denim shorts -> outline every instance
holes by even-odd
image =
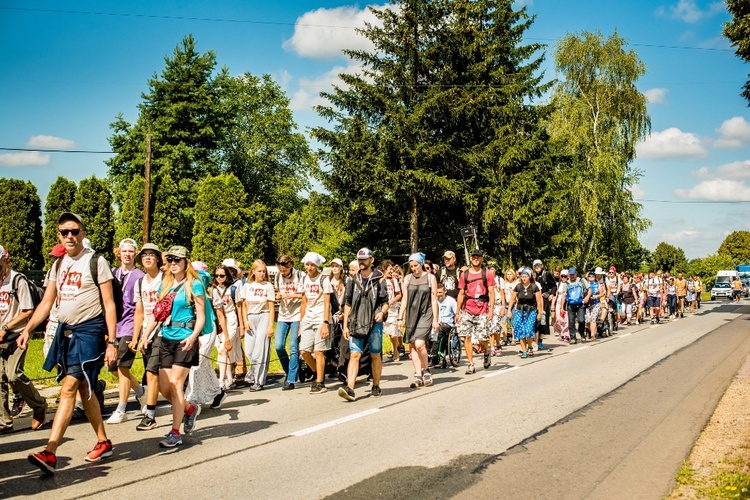
[[[365,343],[367,341],[370,354],[382,354],[382,345],[383,323],[379,322],[374,324],[369,333],[368,337],[365,339],[361,339],[350,336],[349,343],[349,348],[351,352],[356,352],[361,354],[363,352]]]

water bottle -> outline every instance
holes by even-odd
[[[540,325],[545,326],[546,324],[546,313],[544,312],[542,312],[540,321]]]

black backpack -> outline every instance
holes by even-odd
[[[112,281],[112,291],[113,299],[116,309],[116,321],[120,322],[122,319],[124,309],[122,284],[118,279],[114,271],[112,271],[113,278]],[[90,262],[90,271],[95,285],[99,288],[100,300],[102,307],[102,312],[106,315],[102,298],[100,285],[98,281],[98,264],[99,258],[104,258],[99,254],[94,252]]]
[[[45,292],[46,291],[23,274],[18,272],[13,279],[10,293],[15,296],[16,300],[18,300],[18,286],[20,281],[23,280],[27,283],[34,308],[36,308],[41,302]]]
[[[375,302],[370,295],[372,289],[377,295],[378,285],[373,285],[373,279],[370,280],[366,289],[362,285],[361,281],[357,276],[351,279],[353,289],[352,292],[352,305],[350,314],[348,327],[351,336],[358,339],[367,339],[374,324],[375,310]]]

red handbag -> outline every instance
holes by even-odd
[[[182,283],[155,304],[153,311],[153,314],[156,321],[162,323],[168,319],[171,315],[174,299],[178,290],[182,287]]]

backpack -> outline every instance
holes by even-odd
[[[18,300],[18,287],[20,280],[24,280],[27,283],[34,308],[38,306],[42,300],[45,290],[29,279],[23,273],[16,273],[13,279],[10,293],[15,296],[16,300]]]
[[[369,280],[367,289],[363,288],[361,281],[357,278],[351,279],[353,286],[353,302],[349,319],[349,331],[351,336],[358,339],[367,339],[374,324],[375,313],[375,305],[376,301],[371,300],[370,295],[371,290],[377,290],[377,285],[373,286],[373,279]]]
[[[566,302],[571,305],[581,305],[583,302],[583,286],[580,280],[568,284],[568,288],[566,296]]]
[[[476,300],[489,301],[488,288],[488,284],[486,274],[486,268],[482,266],[481,273],[481,278],[475,279],[470,282],[479,281],[477,280],[481,279],[483,284],[485,293],[477,297],[468,297]],[[469,278],[469,270],[467,269],[464,273],[463,277],[464,279],[464,286],[463,288],[465,295],[468,290]]]

